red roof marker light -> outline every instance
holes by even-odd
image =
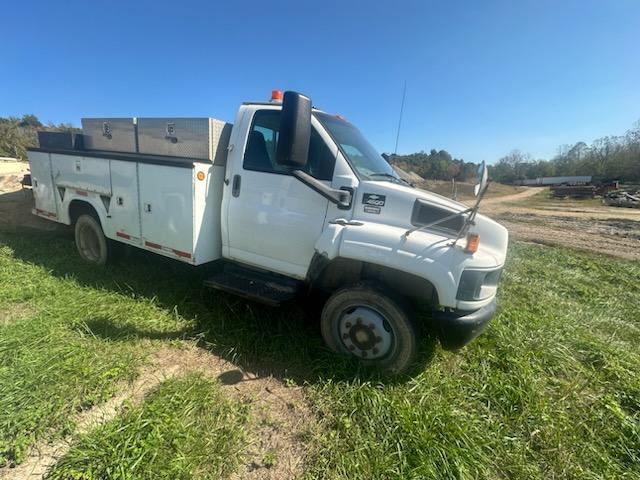
[[[275,90],[272,90],[270,102],[282,102],[283,98],[283,94],[281,90],[274,89]]]

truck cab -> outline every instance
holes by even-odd
[[[121,241],[197,265],[214,261],[221,266],[206,285],[274,305],[317,290],[327,296],[321,316],[322,334],[329,348],[394,373],[406,371],[416,359],[420,332],[428,331],[438,337],[445,348],[458,349],[480,334],[496,310],[496,292],[507,249],[507,229],[488,218],[467,206],[407,184],[354,126],[342,118],[313,108],[307,96],[286,91],[283,98],[276,94],[271,102],[250,102],[242,104],[224,142],[224,154],[207,160],[189,158],[183,163],[168,155],[152,159],[145,153],[120,154],[83,148],[33,149],[31,154],[37,215],[74,225],[79,253],[90,262],[105,263],[110,242]],[[100,191],[75,189],[52,210],[52,200],[65,185],[79,186],[59,181],[64,155],[103,160],[91,174],[104,177]],[[122,197],[131,197],[130,223],[142,225],[137,237],[123,231],[113,220]],[[157,200],[146,201],[140,187],[151,178]],[[179,249],[172,244],[190,227],[190,242],[184,241]],[[486,168],[481,169],[480,200],[486,188]],[[178,171],[191,186],[177,189]],[[159,206],[169,213],[150,221]],[[113,180],[119,175],[123,177],[117,188]]]

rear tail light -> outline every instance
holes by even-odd
[[[475,253],[478,250],[480,242],[480,237],[478,234],[474,233],[469,233],[467,236],[467,241],[465,249],[465,252],[471,253]]]

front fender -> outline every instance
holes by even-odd
[[[345,225],[329,224],[316,244],[316,251],[330,260],[339,257],[361,261],[386,267],[418,276],[430,282],[436,289],[441,306],[455,308],[457,304],[456,297],[458,282],[463,269],[471,264],[476,268],[491,268],[496,266],[495,257],[479,252],[473,255],[465,253],[460,246],[451,247],[452,238],[425,231],[414,232],[408,237],[404,237],[406,229],[389,225],[370,222],[359,222]]]

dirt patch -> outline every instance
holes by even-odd
[[[0,193],[0,231],[9,232],[58,232],[64,230],[64,226],[58,223],[41,218],[33,214],[32,211],[35,207],[35,203],[32,190],[28,189],[19,189],[13,191]]]
[[[32,448],[26,460],[15,468],[0,468],[0,478],[8,480],[19,480],[43,478],[46,473],[68,450],[77,436],[87,433],[119,415],[128,403],[136,404],[142,402],[146,395],[166,379],[180,377],[191,372],[199,372],[220,382],[225,393],[240,400],[251,402],[252,411],[247,428],[249,444],[243,464],[231,478],[236,479],[285,479],[294,478],[302,472],[306,446],[303,438],[313,423],[312,416],[300,387],[288,387],[273,377],[258,377],[242,371],[232,364],[194,345],[181,348],[163,348],[154,353],[148,366],[143,368],[134,382],[119,385],[117,394],[106,402],[78,414],[76,420],[76,431],[71,435],[57,442],[40,444]]]
[[[5,326],[9,324],[27,317],[33,316],[35,312],[33,307],[27,304],[21,303],[10,305],[3,307],[0,311],[0,326]]]
[[[514,221],[501,217],[495,218],[506,227],[513,238],[551,246],[563,246],[596,253],[614,256],[631,260],[640,260],[640,242],[637,238],[637,232],[630,235],[607,232],[605,227],[598,227],[597,224],[588,230],[583,229],[580,223],[569,220],[554,224],[544,222],[538,223],[518,219]]]
[[[538,194],[540,190],[535,188],[531,188],[523,187],[525,189],[523,191],[513,194],[506,195],[495,197],[489,198],[485,198],[482,202],[483,206],[508,202],[517,201],[521,201]],[[491,189],[491,186],[488,188]]]
[[[640,260],[640,212],[631,210],[607,206],[601,203],[599,199],[579,200],[571,199],[561,200],[548,198],[546,190],[530,188],[521,193],[498,198],[486,199],[481,205],[480,211],[503,224],[507,228],[513,238],[554,246],[562,246],[634,260]]]

